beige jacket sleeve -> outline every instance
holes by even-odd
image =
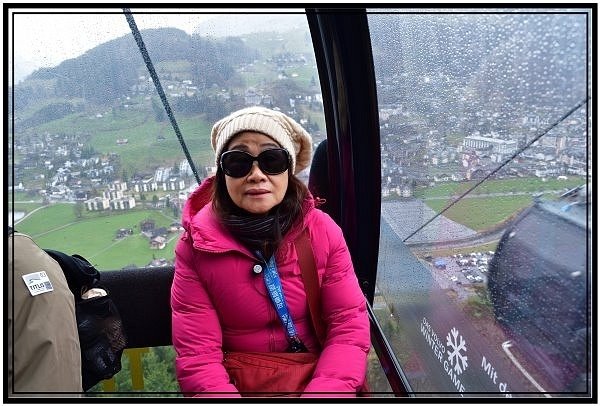
[[[46,393],[51,392],[82,392],[81,358],[75,313],[74,299],[59,264],[36,245],[29,236],[17,232],[8,237],[8,369],[9,373],[8,396],[36,396],[34,392]],[[41,271],[45,272],[54,290],[32,296],[22,276]]]

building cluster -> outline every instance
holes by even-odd
[[[172,199],[170,193],[165,194],[153,202],[154,208],[160,208],[168,206],[167,202],[172,200],[174,204],[187,198],[186,181],[182,178],[178,176],[170,176],[171,168],[160,167],[155,170],[154,175],[147,178],[142,178],[136,177],[129,183],[118,180],[113,181],[105,186],[101,196],[95,197],[84,201],[86,208],[90,211],[94,211],[110,209],[117,210],[123,210],[130,209],[136,206],[136,194],[141,197],[145,193],[158,191],[163,192],[175,192],[175,197]]]
[[[183,159],[176,168],[159,167],[147,175],[135,175],[127,182],[122,180],[117,176],[119,161],[117,153],[98,154],[88,149],[73,136],[45,133],[34,140],[15,137],[14,148],[23,157],[20,162],[14,164],[15,189],[36,193],[48,201],[61,202],[81,202],[88,211],[119,210],[127,210],[136,207],[142,198],[156,207],[166,207],[169,202],[181,206],[187,197],[188,189],[196,184],[191,181],[192,172],[188,162]],[[157,195],[146,195],[157,191]]]
[[[380,110],[380,125],[382,164],[382,197],[397,196],[407,198],[413,196],[416,186],[432,186],[440,182],[456,182],[480,179],[493,172],[496,179],[525,177],[552,178],[561,179],[569,175],[582,176],[586,174],[589,166],[586,142],[585,117],[571,119],[557,131],[535,138],[540,133],[526,127],[535,123],[543,125],[542,119],[530,115],[521,120],[522,132],[516,134],[488,132],[483,134],[476,130],[462,135],[457,129],[459,124],[450,122],[431,131],[430,124],[422,116],[408,111],[401,105],[387,105]]]
[[[109,209],[116,210],[124,210],[134,208],[136,205],[135,197],[127,195],[127,182],[115,181],[105,186],[107,188],[102,192],[102,196],[95,197],[85,200],[84,204],[88,211],[101,211]]]

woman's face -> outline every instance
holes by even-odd
[[[288,173],[289,169],[277,175],[269,175],[262,172],[259,167],[257,161],[254,161],[250,172],[245,176],[236,178],[225,175],[226,187],[229,195],[234,203],[239,207],[253,214],[265,214],[275,206],[282,202],[288,187]],[[250,131],[245,131],[236,135],[230,142],[227,151],[236,150],[247,152],[255,157],[264,150],[275,148],[281,148],[279,144],[269,137],[261,133]]]

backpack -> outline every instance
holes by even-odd
[[[69,287],[75,298],[75,304],[76,316],[81,352],[82,385],[85,392],[102,380],[110,378],[121,370],[121,357],[126,344],[126,337],[119,313],[107,290],[100,285],[100,272],[84,258],[77,254],[69,255],[59,251],[45,249],[44,251],[59,263],[64,273]]]

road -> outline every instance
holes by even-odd
[[[450,249],[472,247],[480,246],[482,245],[499,241],[505,230],[504,226],[501,228],[497,229],[490,232],[480,233],[462,238],[443,241],[419,242],[413,243],[408,240],[405,244],[411,248],[416,253],[423,251],[424,252],[431,252],[433,247],[437,250],[444,249]]]

